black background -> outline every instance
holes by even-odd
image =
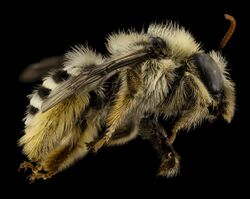
[[[51,3],[21,4],[8,5],[6,14],[2,14],[3,26],[3,43],[7,44],[3,58],[6,71],[2,72],[4,105],[3,136],[2,165],[7,167],[2,173],[6,177],[5,184],[11,188],[10,194],[14,193],[23,196],[30,197],[55,194],[60,197],[69,193],[73,197],[78,195],[82,198],[94,197],[100,193],[103,197],[114,196],[132,196],[134,192],[142,196],[152,193],[156,197],[161,194],[163,198],[182,194],[186,197],[195,195],[201,198],[208,195],[215,196],[219,194],[224,195],[236,194],[241,195],[245,189],[242,180],[247,177],[246,163],[247,155],[243,154],[247,151],[244,138],[248,130],[243,130],[244,122],[247,122],[247,104],[246,95],[248,87],[247,78],[247,65],[243,49],[247,42],[243,41],[244,13],[240,2],[230,1],[200,1],[174,2],[165,0],[161,1],[140,2],[138,6],[133,2],[125,1],[99,3],[94,1],[75,3],[59,3],[53,6]],[[238,20],[236,32],[225,49],[223,53],[228,59],[231,76],[237,85],[237,109],[234,119],[230,125],[220,121],[211,125],[205,124],[187,134],[183,133],[178,136],[175,147],[182,157],[180,174],[172,179],[158,178],[156,174],[160,163],[149,143],[138,139],[119,147],[105,148],[99,151],[97,155],[89,155],[70,168],[46,181],[40,181],[30,184],[26,179],[26,174],[16,172],[24,157],[21,153],[21,149],[17,147],[16,142],[20,138],[23,127],[22,119],[28,102],[26,95],[30,93],[35,84],[26,84],[18,82],[18,75],[27,65],[45,57],[62,54],[76,44],[87,44],[105,54],[105,39],[108,34],[114,31],[132,28],[139,30],[146,28],[152,22],[160,22],[168,20],[176,21],[188,28],[207,50],[216,49],[229,24],[223,17],[223,13],[229,13]]]

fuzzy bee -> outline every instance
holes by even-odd
[[[80,46],[65,54],[63,58],[59,57],[48,58],[26,69],[21,77],[25,81],[30,81],[43,75],[49,70],[49,74],[43,79],[43,83],[29,96],[30,102],[26,111],[24,135],[19,139],[19,144],[29,160],[24,162],[20,165],[21,169],[31,169],[32,173],[29,177],[30,181],[41,179],[47,179],[70,166],[77,160],[84,157],[89,151],[96,152],[104,146],[122,145],[139,136],[150,141],[158,153],[161,160],[159,175],[169,177],[177,176],[180,166],[180,157],[175,151],[172,145],[180,131],[187,131],[195,127],[205,120],[212,122],[220,117],[229,123],[233,119],[235,104],[235,95],[234,84],[230,78],[226,68],[227,63],[220,53],[215,51],[205,52],[191,34],[182,27],[174,23],[154,24],[149,26],[148,30],[139,32],[131,31],[110,35],[107,40],[107,47],[109,55],[105,57],[86,47]],[[223,48],[232,34],[235,27],[235,19],[229,15],[224,16],[231,21],[231,25],[219,48]],[[160,115],[166,120],[173,120],[173,125],[168,133],[159,119]]]

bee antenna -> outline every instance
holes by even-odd
[[[227,32],[221,41],[221,42],[219,46],[219,50],[222,50],[226,45],[229,40],[234,32],[236,27],[236,21],[234,17],[228,14],[224,14],[225,19],[229,21],[230,22],[230,26]]]

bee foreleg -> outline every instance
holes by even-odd
[[[187,85],[190,85],[190,88],[192,92],[192,94],[191,98],[186,100],[189,100],[188,106],[189,106],[188,110],[183,111],[181,114],[180,118],[176,121],[174,126],[172,130],[172,134],[169,140],[171,144],[175,141],[177,134],[180,130],[186,129],[188,130],[200,123],[203,120],[209,115],[208,107],[213,104],[210,96],[207,90],[197,77],[188,72],[185,73],[186,80],[185,80]]]
[[[224,89],[222,101],[222,110],[221,110],[223,118],[229,123],[230,123],[233,117],[235,110],[235,91],[233,83],[226,79],[225,81],[224,79],[224,85],[225,83]]]

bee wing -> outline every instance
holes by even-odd
[[[72,77],[68,80],[60,85],[58,88],[54,89],[43,103],[41,109],[42,112],[44,112],[55,106],[57,104],[63,101],[69,97],[73,95],[77,95],[80,93],[85,93],[89,92],[100,85],[106,80],[118,72],[121,68],[128,67],[132,67],[139,63],[143,62],[148,57],[149,53],[144,49],[135,52],[119,58],[117,59],[112,59],[105,62],[97,66],[90,71],[89,69],[84,71],[80,74],[78,76]]]
[[[32,64],[26,67],[19,77],[19,80],[23,82],[33,82],[42,79],[42,77],[46,76],[50,70],[62,67],[63,61],[63,56],[55,56],[51,57],[45,58],[37,62]]]

